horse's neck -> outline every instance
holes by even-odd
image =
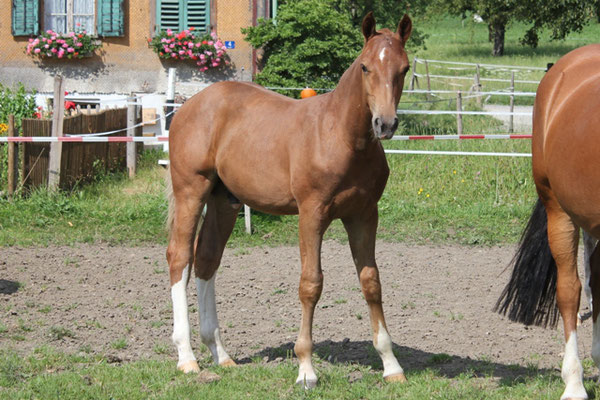
[[[331,99],[332,110],[336,113],[338,126],[342,136],[342,140],[356,150],[364,149],[366,145],[372,141],[372,125],[371,123],[372,115],[367,103],[366,95],[363,91],[362,84],[362,73],[359,62],[355,61],[343,75],[338,85],[332,94]]]

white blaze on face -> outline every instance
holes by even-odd
[[[387,48],[385,47],[380,51],[379,56],[379,58],[381,62],[383,62],[385,58]]]

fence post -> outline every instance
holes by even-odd
[[[462,96],[461,91],[457,91],[457,131],[458,135],[462,135],[463,133],[462,114],[461,115],[462,109]]]
[[[127,137],[135,137],[135,129],[137,98],[132,96],[131,96],[127,98],[128,107],[127,105]],[[136,142],[127,142],[126,147],[126,159],[127,167],[129,178],[134,178],[136,174],[136,161],[137,157],[136,150]]]
[[[252,233],[251,220],[251,211],[250,207],[244,204],[244,211],[245,225],[245,229],[247,234],[251,234]]]
[[[475,80],[474,84],[476,93],[477,92],[481,92],[480,73],[480,66],[478,63],[476,66],[476,71]],[[478,107],[481,108],[482,104],[482,98],[479,94],[476,98],[476,102]]]
[[[427,88],[427,100],[430,101],[431,99],[431,93],[430,95],[431,90],[430,77],[429,73],[428,62],[424,60],[426,72]]]
[[[511,83],[510,90],[512,94],[510,97],[510,106],[509,127],[509,132],[512,133],[514,132],[514,114],[513,116],[514,110],[514,82],[515,74],[513,70],[511,73]]]
[[[52,126],[52,137],[63,137],[64,106],[64,83],[62,75],[56,75],[54,81],[53,115]],[[48,188],[51,190],[58,188],[60,184],[60,175],[62,152],[62,142],[52,142],[50,146],[48,174]]]
[[[411,79],[409,87],[409,90],[414,90],[415,80],[417,79],[416,75],[417,63],[417,58],[416,56],[413,60],[412,73]]]
[[[8,142],[8,197],[11,201],[16,189],[17,185],[18,169],[18,150],[16,142]],[[9,137],[16,136],[15,134],[14,115],[8,115],[8,131],[7,133]]]

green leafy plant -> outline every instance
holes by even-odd
[[[85,30],[76,32],[69,32],[63,34],[48,30],[37,37],[29,39],[26,49],[26,53],[34,57],[45,58],[56,58],[60,59],[64,58],[69,59],[86,57],[102,46],[102,43],[98,41],[88,34]]]
[[[260,48],[264,51],[261,63],[262,70],[256,77],[255,82],[265,86],[292,87],[297,88],[309,85],[315,88],[333,88],[359,53],[363,43],[361,32],[353,26],[349,15],[337,10],[332,0],[299,0],[282,4],[278,10],[277,21],[261,19],[256,26],[242,29],[247,41],[255,48]],[[297,91],[281,91],[286,95],[298,96]]]
[[[204,72],[210,68],[217,68],[223,65],[229,65],[229,61],[227,57],[225,44],[219,39],[214,31],[210,33],[202,33],[194,30],[194,28],[190,28],[177,33],[169,29],[165,31],[161,31],[155,36],[148,40],[150,46],[162,59],[189,60],[193,60],[200,67],[200,71]]]

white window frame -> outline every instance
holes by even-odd
[[[96,35],[96,12],[97,0],[89,0],[93,2],[93,10],[94,10],[92,14],[74,14],[74,0],[66,0],[66,13],[62,12],[48,13],[44,12],[48,19],[52,19],[54,17],[66,17],[67,25],[65,33],[70,32],[74,32],[77,27],[76,27],[74,22],[74,18],[79,16],[84,17],[92,17],[93,24],[92,25],[92,31],[88,30],[87,29],[87,33],[91,35]],[[48,30],[48,27],[44,28]]]

